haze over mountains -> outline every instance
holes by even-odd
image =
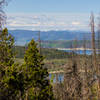
[[[83,31],[41,31],[40,33],[40,37],[42,41],[51,41],[66,40],[73,40],[77,39],[80,40],[84,39],[85,36],[86,39],[90,39],[91,37],[91,33]],[[11,33],[15,38],[16,45],[24,45],[29,42],[32,38],[36,40],[37,42],[38,38],[38,33],[40,32],[36,31],[24,30],[10,30],[9,33]]]

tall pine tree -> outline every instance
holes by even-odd
[[[14,62],[14,51],[13,53],[14,40],[13,36],[11,36],[8,32],[7,28],[5,28],[0,34],[0,65],[7,66],[11,66]]]
[[[26,74],[25,72],[26,76],[26,81],[28,94],[27,95],[29,96],[27,96],[29,100],[54,100],[52,89],[52,85],[51,87],[49,80],[48,79],[48,75],[49,75],[47,70],[48,69],[44,68],[44,65],[43,60],[44,60],[43,56],[41,56],[38,49],[37,50],[37,45],[34,40],[30,40],[32,41],[28,44],[28,49],[26,51],[24,59],[25,60]]]
[[[2,99],[6,98],[6,94],[8,93],[8,89],[6,87],[4,83],[4,81],[7,77],[6,73],[10,65],[11,67],[14,63],[14,51],[13,53],[14,40],[13,36],[11,36],[8,32],[7,28],[6,28],[0,32],[0,99]]]

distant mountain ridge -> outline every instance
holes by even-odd
[[[41,31],[40,33],[40,37],[42,41],[52,41],[67,40],[73,40],[77,39],[80,40],[84,39],[85,36],[86,39],[90,39],[91,37],[91,33],[90,32],[80,31],[71,31],[65,30],[67,31]],[[15,38],[16,45],[24,45],[29,42],[32,38],[36,40],[38,40],[38,33],[40,32],[36,31],[24,30],[9,30],[9,34],[10,32]]]

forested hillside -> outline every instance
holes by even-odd
[[[69,52],[68,54],[68,52],[60,51],[56,49],[42,48],[41,49],[41,54],[47,59],[60,59],[72,57],[71,56],[72,53]],[[28,48],[24,46],[16,46],[12,49],[16,52],[16,58],[24,58],[25,50]]]

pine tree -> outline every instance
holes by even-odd
[[[43,56],[41,56],[38,49],[37,50],[37,45],[34,40],[30,40],[32,41],[28,44],[28,49],[26,51],[24,59],[25,60],[26,74],[25,72],[26,76],[25,74],[26,78],[27,88],[28,93],[27,91],[28,99],[31,100],[54,100],[53,96],[52,87],[50,84],[49,80],[48,79],[48,75],[49,75],[47,70],[48,69],[44,68],[44,65],[43,60],[44,60]]]
[[[14,62],[14,58],[13,60],[14,56],[13,48],[14,44],[14,39],[9,33],[8,35],[8,31],[6,27],[1,33],[0,36],[0,65],[7,66],[11,66]]]
[[[14,54],[13,49],[14,43],[14,39],[8,32],[7,28],[5,28],[2,32],[1,30],[0,37],[0,80],[3,76],[4,74],[5,76],[5,70],[7,70],[7,67],[13,65],[14,63]]]
[[[21,66],[18,64],[17,64],[14,62],[15,54],[13,50],[14,43],[14,39],[8,32],[7,28],[5,28],[0,35],[0,69],[1,67],[0,74],[0,100],[24,100],[25,90],[25,76],[23,66]]]
[[[6,73],[9,67],[11,67],[14,63],[14,52],[13,51],[14,39],[8,32],[7,28],[6,28],[0,32],[0,99],[5,97],[8,92],[8,90],[5,85],[4,82],[4,81],[8,76],[7,77]]]
[[[13,100],[13,97],[16,100],[54,100],[52,89],[52,87],[49,82],[48,77],[49,73],[48,75],[47,69],[43,67],[43,59],[44,59],[40,54],[38,48],[37,50],[37,45],[33,39],[29,44],[24,58],[25,62],[26,63],[21,66],[20,66],[14,62],[14,55],[13,50],[14,38],[10,35],[8,34],[8,30],[6,29],[4,29],[0,35],[0,68],[1,66],[0,75],[0,100]]]

